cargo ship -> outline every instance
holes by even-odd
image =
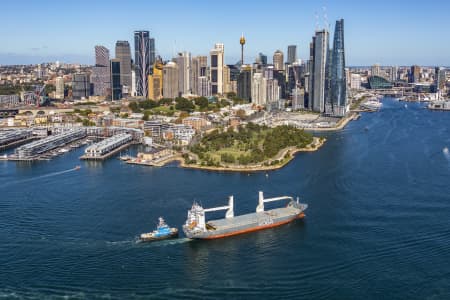
[[[298,197],[296,201],[291,197],[285,196],[265,199],[263,193],[259,191],[259,200],[256,208],[256,212],[238,216],[234,216],[234,197],[230,195],[229,201],[227,206],[205,209],[195,201],[192,207],[188,212],[187,219],[183,227],[183,231],[188,238],[195,239],[215,239],[227,237],[261,230],[280,226],[305,217],[304,212],[308,206],[299,202]],[[206,222],[205,214],[209,212],[224,211],[226,211],[224,219],[213,220]],[[265,210],[265,203],[277,201],[288,201],[287,205],[284,207]]]
[[[159,217],[159,223],[156,230],[153,231],[148,233],[144,233],[140,235],[140,240],[144,242],[148,242],[161,240],[174,238],[178,237],[178,229],[176,228],[171,228],[167,225],[162,217]]]

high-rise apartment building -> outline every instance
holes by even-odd
[[[136,95],[139,96],[148,97],[148,76],[150,73],[151,64],[150,59],[150,42],[149,31],[134,31],[135,60],[136,84]]]
[[[273,56],[273,65],[275,70],[279,71],[284,69],[284,55],[282,51],[280,50],[276,50]]]
[[[72,98],[75,100],[87,99],[89,97],[90,93],[90,86],[89,75],[86,73],[76,73],[72,75]]]
[[[297,46],[295,45],[289,45],[288,48],[288,52],[287,63],[290,64],[295,63],[293,62],[297,61]]]
[[[267,103],[265,103],[266,93],[266,88],[264,84],[263,75],[262,73],[254,73],[253,76],[251,86],[251,95],[252,103],[258,106],[263,106]]]
[[[420,66],[415,65],[411,67],[409,82],[412,83],[418,83],[420,80],[420,76],[421,70]]]
[[[93,96],[106,96],[109,94],[110,84],[110,70],[109,55],[109,51],[106,47],[97,45],[95,48],[95,65],[92,70],[91,81],[93,85]]]
[[[207,76],[200,76],[198,79],[198,87],[197,94],[200,96],[208,97],[211,96],[211,83]]]
[[[360,74],[354,74],[353,72],[350,76],[350,88],[353,89],[357,90],[361,89],[361,83],[362,79]]]
[[[55,85],[56,89],[55,94],[55,98],[60,100],[64,99],[64,81],[63,77],[57,77],[55,80]]]
[[[117,41],[115,47],[115,58],[119,61],[120,65],[120,84],[124,90],[124,95],[130,93],[132,88],[133,83],[132,76],[132,66],[131,51],[130,46],[128,41]]]
[[[223,93],[225,94],[231,91],[230,73],[230,68],[226,65],[224,65],[223,70]]]
[[[224,92],[223,70],[224,64],[224,44],[220,43],[216,43],[214,48],[210,52],[210,67],[211,87],[211,91],[213,95],[220,94],[221,96]]]
[[[206,76],[207,66],[207,56],[197,56],[192,58],[191,63],[191,83],[192,93],[197,94],[198,94],[199,90],[199,77],[204,76]]]
[[[178,78],[179,74],[178,65],[174,62],[168,62],[163,68],[163,97],[165,98],[169,98],[173,99],[179,96],[179,92],[178,85],[179,80]]]
[[[398,79],[398,67],[394,66],[390,68],[390,72],[389,77],[391,78],[389,78],[391,82],[396,82]]]
[[[305,97],[305,92],[303,88],[297,88],[299,87],[295,88],[291,91],[292,105],[292,109],[295,110],[305,109],[304,103]]]
[[[445,89],[446,81],[446,71],[444,68],[440,67],[436,67],[435,70],[435,81],[436,87],[438,91],[442,91]]]
[[[371,68],[371,76],[381,76],[381,72],[380,65],[378,64],[374,64]]]

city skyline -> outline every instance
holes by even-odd
[[[446,8],[450,8],[450,3],[434,0],[425,4],[408,1],[389,2],[384,0],[375,3],[351,3],[347,1],[325,1],[321,3],[299,3],[291,1],[279,3],[264,1],[257,6],[247,3],[230,2],[217,13],[210,13],[220,8],[216,4],[200,1],[186,5],[180,2],[141,4],[139,10],[132,9],[137,3],[129,3],[129,12],[115,3],[100,1],[88,4],[93,17],[86,19],[85,1],[80,1],[75,4],[66,4],[59,14],[52,14],[52,18],[41,18],[38,23],[33,16],[57,11],[50,1],[11,3],[4,3],[4,24],[17,24],[20,19],[20,26],[5,26],[0,29],[0,34],[5,42],[0,49],[0,64],[25,64],[58,61],[72,63],[93,64],[92,47],[99,44],[113,50],[117,40],[126,40],[133,44],[133,32],[137,30],[149,30],[156,41],[156,54],[167,60],[182,51],[188,51],[194,55],[207,55],[214,43],[222,43],[226,46],[225,64],[233,64],[240,59],[239,39],[243,31],[247,41],[244,54],[245,61],[253,61],[260,51],[270,58],[278,48],[287,56],[287,45],[297,45],[298,58],[308,59],[309,42],[315,31],[340,18],[346,19],[346,42],[348,50],[346,56],[347,66],[369,65],[377,63],[384,65],[448,65],[446,56],[450,49],[450,43],[439,38],[450,24],[445,15]],[[278,11],[283,11],[282,18],[277,18],[278,22],[262,22],[273,16]],[[433,47],[433,55],[429,55],[430,46],[438,43],[440,47]],[[42,39],[43,34],[55,38]],[[333,32],[335,27],[331,25],[328,31]],[[420,38],[420,43],[415,42]]]

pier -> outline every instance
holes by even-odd
[[[32,135],[32,131],[30,130],[7,130],[3,131],[0,131],[0,151],[5,150],[12,148],[16,146],[19,146],[32,141],[37,138]]]
[[[85,149],[85,154],[79,158],[85,160],[104,160],[121,151],[127,148],[133,144],[133,135],[126,133],[121,133],[106,139],[90,146]]]
[[[23,161],[44,160],[49,158],[45,154],[60,147],[70,144],[85,137],[86,137],[86,131],[78,129],[73,130],[69,130],[63,133],[50,136],[37,141],[32,142],[24,145],[20,147],[15,150],[15,154],[9,157],[8,160]]]

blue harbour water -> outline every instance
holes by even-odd
[[[427,111],[421,104],[405,104],[387,98],[380,113],[364,114],[360,120],[351,123],[341,132],[327,134],[328,142],[319,152],[299,154],[286,168],[269,173],[243,174],[219,173],[182,169],[173,164],[160,169],[127,165],[115,158],[101,163],[79,162],[82,148],[63,155],[51,161],[32,164],[0,163],[0,298],[71,298],[78,299],[113,298],[192,299],[450,299],[450,156],[443,149],[450,146],[450,113]],[[267,196],[289,195],[298,196],[309,205],[306,219],[273,229],[214,241],[190,241],[184,238],[147,244],[135,242],[141,232],[153,230],[159,216],[164,216],[168,224],[180,228],[194,199],[207,207],[226,204],[229,194],[235,195],[236,215],[255,210],[258,190],[263,190]],[[78,163],[82,168],[78,171],[70,171]]]

